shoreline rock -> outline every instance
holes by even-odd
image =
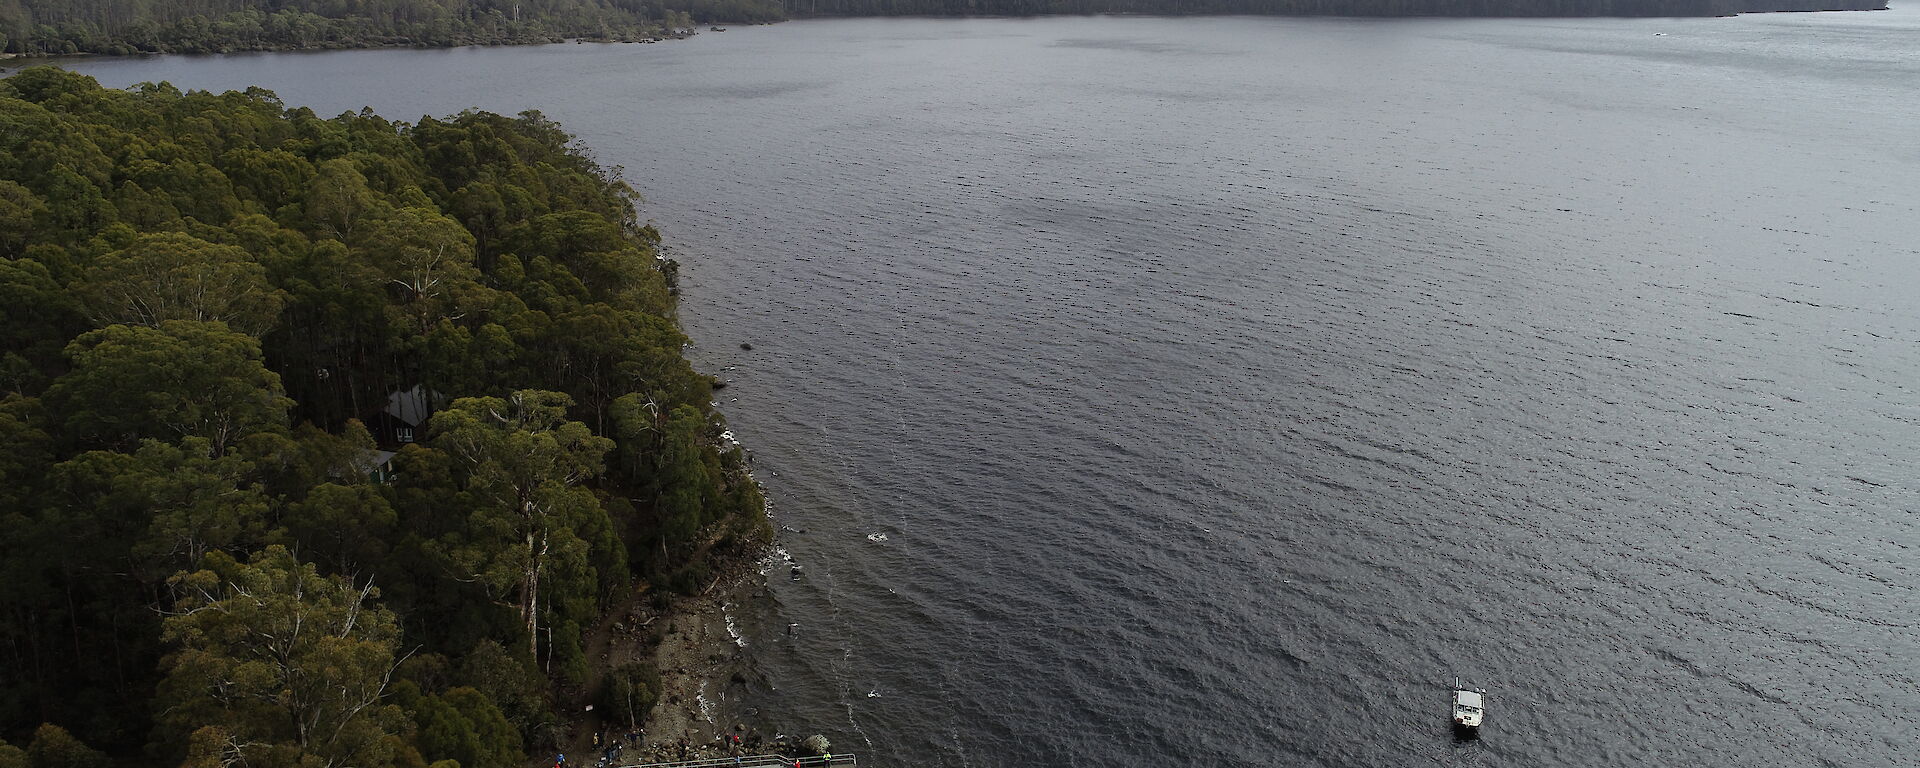
[[[759,735],[724,721],[718,706],[722,693],[736,676],[744,650],[728,627],[727,607],[755,597],[765,586],[757,565],[771,548],[765,544],[718,556],[712,565],[719,574],[700,594],[674,597],[664,608],[654,608],[652,596],[640,593],[624,610],[616,611],[594,631],[589,643],[593,680],[601,680],[614,667],[634,661],[650,661],[659,672],[660,690],[656,703],[637,726],[643,737],[629,747],[624,736],[635,728],[631,724],[606,722],[593,709],[576,709],[561,751],[569,756],[569,765],[593,766],[611,743],[622,744],[618,764],[651,763],[733,756],[732,736],[738,733],[742,750]],[[534,755],[533,766],[552,766],[551,756]],[[583,701],[595,701],[598,685],[580,694]],[[595,746],[594,733],[603,734],[603,746]],[[738,754],[762,753],[771,746],[761,749]]]

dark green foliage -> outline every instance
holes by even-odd
[[[278,376],[263,365],[258,341],[228,330],[224,324],[169,319],[156,328],[115,324],[79,336],[66,350],[72,369],[53,383],[45,395],[64,421],[64,430],[79,446],[124,448],[142,439],[175,440],[185,437],[206,438],[212,455],[222,455],[245,435],[284,430],[290,401],[282,394]]]
[[[301,557],[339,573],[372,574],[390,561],[391,541],[397,526],[397,516],[389,501],[374,487],[368,484],[340,485],[326,483],[313,487],[302,501],[289,505],[283,518],[283,536],[301,545]]]
[[[490,639],[477,642],[461,661],[454,677],[457,684],[474,688],[498,705],[503,714],[520,734],[530,734],[546,729],[554,720],[554,715],[545,698],[545,683],[540,674],[524,656],[515,656],[498,643]]]
[[[48,215],[44,201],[34,195],[32,191],[13,181],[0,181],[0,257],[13,258],[22,255],[28,238],[33,231],[35,220]]]
[[[47,372],[60,370],[64,365],[61,352],[67,341],[87,327],[79,302],[62,287],[47,264],[25,257],[13,259],[0,258],[0,393],[38,392],[49,378]]]
[[[773,0],[612,0],[606,3],[589,0],[380,0],[346,3],[329,0],[277,0],[271,4],[241,0],[198,0],[184,3],[128,0],[0,0],[0,50],[28,54],[100,53],[122,55],[146,52],[202,53],[259,50],[328,49],[402,45],[434,47],[558,42],[563,39],[630,40],[691,34],[697,22],[772,22],[785,16]]]
[[[716,488],[701,442],[704,420],[700,413],[687,405],[675,408],[666,422],[653,474],[656,479],[666,537],[670,549],[689,545],[706,521],[707,510],[714,508],[712,496]]]
[[[542,616],[554,615],[574,628],[571,642],[556,634],[554,642],[567,653],[578,653],[578,619],[588,617],[597,604],[596,575],[589,564],[587,532],[608,528],[599,499],[581,485],[599,474],[602,458],[612,447],[612,441],[594,435],[584,424],[565,420],[568,397],[557,393],[523,389],[507,398],[463,398],[433,417],[434,449],[451,457],[455,482],[467,515],[448,534],[433,542],[433,551],[462,581],[479,585],[495,603],[513,602],[525,629],[524,642],[531,653],[540,648]],[[585,584],[564,577],[584,575]],[[543,577],[558,582],[542,585]]]
[[[269,287],[265,268],[240,247],[211,243],[180,231],[136,235],[129,246],[102,254],[84,274],[81,298],[95,322],[158,326],[165,320],[182,320],[223,323],[233,330],[255,336],[275,326],[285,294]]]
[[[1606,16],[1714,16],[1763,11],[1835,9],[1885,9],[1886,0],[782,0],[781,9],[792,16],[945,15],[1015,15],[1133,13],[1154,14],[1250,14],[1352,16],[1490,16],[1513,17]]]
[[[536,112],[513,117],[474,112],[408,126],[365,113],[322,119],[262,91],[187,94],[163,83],[116,92],[59,69],[32,68],[0,82],[0,442],[0,664],[11,673],[0,691],[0,736],[28,749],[0,748],[0,764],[92,766],[105,759],[47,722],[70,728],[113,757],[184,765],[305,764],[512,766],[553,737],[556,715],[585,703],[555,700],[554,683],[575,691],[593,675],[585,636],[639,579],[658,584],[705,578],[707,552],[765,529],[758,492],[737,450],[721,453],[708,379],[686,364],[655,231],[634,221],[634,192],[570,146],[571,137]],[[388,410],[390,396],[411,391],[422,409],[409,424]],[[343,690],[364,708],[336,708]],[[328,736],[299,725],[326,721]]]
[[[163,677],[155,697],[160,751],[176,758],[187,755],[185,743],[198,730],[211,726],[228,734],[242,763],[273,765],[391,765],[393,735],[400,727],[400,709],[384,703],[400,640],[397,620],[391,611],[368,602],[379,594],[375,588],[320,574],[312,565],[299,562],[285,547],[272,546],[243,565],[221,551],[206,556],[204,570],[180,573],[167,581],[177,598],[163,624],[163,638],[177,648],[162,660]]]
[[[112,762],[102,753],[89,747],[58,726],[48,724],[40,726],[34,733],[33,739],[25,752],[25,765],[29,768],[111,768]]]
[[[662,689],[658,672],[651,664],[631,663],[610,669],[601,690],[600,704],[605,722],[614,727],[634,728],[643,720],[656,703]]]
[[[437,695],[424,696],[416,706],[412,714],[418,730],[419,750],[427,760],[452,759],[465,768],[514,768],[524,762],[521,736],[490,697],[471,687],[458,687]]]
[[[557,676],[571,685],[577,686],[584,683],[588,673],[580,627],[575,621],[567,621],[554,628],[552,637],[554,665]]]
[[[1886,8],[1886,0],[671,0],[537,0],[381,0],[352,4],[327,0],[198,0],[188,3],[147,0],[0,0],[0,51],[30,55],[180,53],[357,48],[385,46],[445,46],[547,43],[572,38],[625,41],[691,35],[699,24],[715,22],[762,23],[791,17],[865,15],[1015,15],[1108,13],[1340,15],[1345,16],[1706,16],[1753,12]]]

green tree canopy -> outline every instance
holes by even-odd
[[[269,284],[264,267],[239,247],[215,244],[177,231],[138,235],[132,245],[100,256],[88,269],[81,292],[94,319],[103,324],[121,323],[157,327],[169,319],[223,324],[236,331],[257,337],[274,326],[286,295]]]
[[[479,274],[474,265],[474,238],[458,222],[430,208],[407,207],[374,224],[363,240],[363,257],[392,297],[397,313],[424,335],[440,321],[461,315],[463,305],[470,306],[480,299],[481,290],[476,280]]]
[[[47,214],[46,204],[30,190],[14,181],[0,179],[0,258],[13,258],[21,255],[33,231],[36,219]]]
[[[59,726],[44,723],[34,732],[34,736],[25,753],[25,764],[30,768],[110,768],[114,764],[106,755],[86,745]]]
[[[254,464],[235,454],[213,454],[206,438],[192,437],[178,445],[145,439],[133,453],[91,451],[54,466],[52,477],[63,498],[72,501],[71,521],[89,521],[95,530],[106,531],[130,526],[138,530],[132,541],[129,561],[135,576],[154,583],[178,569],[192,566],[212,551],[256,544],[264,533],[269,500],[252,481]]]
[[[168,582],[177,597],[163,625],[163,639],[176,648],[161,662],[164,675],[155,701],[163,744],[177,756],[187,751],[174,734],[190,734],[209,725],[223,730],[244,763],[324,768],[391,765],[394,756],[391,736],[399,726],[401,713],[384,699],[395,668],[400,629],[395,615],[371,601],[379,595],[372,584],[356,585],[343,578],[322,576],[312,565],[299,562],[286,548],[275,546],[257,553],[245,564],[219,552],[209,555],[202,570],[180,573]]]
[[[228,330],[225,324],[165,319],[156,327],[114,325],[79,336],[65,351],[74,368],[54,383],[47,396],[70,433],[92,445],[127,445],[142,438],[171,440],[189,436],[206,438],[208,448],[217,456],[251,433],[283,430],[292,402],[282,394],[278,375],[265,368],[258,340]]]
[[[344,574],[368,574],[388,562],[397,525],[397,514],[385,497],[376,488],[365,484],[343,485],[327,483],[312,487],[304,500],[290,506],[283,518],[288,537],[299,543],[303,556],[325,565],[333,572]]]
[[[414,719],[418,726],[421,752],[429,760],[448,759],[456,761],[464,768],[517,768],[524,762],[520,735],[492,699],[473,687],[457,687],[442,694],[425,696],[415,706]]]
[[[659,673],[650,663],[629,663],[615,667],[609,671],[601,690],[600,702],[605,720],[616,727],[635,728],[645,720],[657,701],[662,689]]]
[[[114,91],[73,72],[38,66],[0,80],[0,442],[0,664],[11,672],[0,692],[0,735],[26,745],[40,723],[59,723],[124,764],[321,766],[521,763],[522,750],[551,747],[570,693],[596,673],[583,641],[637,575],[684,587],[741,531],[766,522],[739,452],[718,453],[710,382],[687,364],[657,230],[636,223],[635,192],[543,115],[470,112],[408,125],[365,111],[324,118],[256,89],[217,94],[152,83]],[[397,647],[423,650],[413,691],[391,698],[373,694]],[[235,25],[322,42],[331,34],[293,14],[247,12]],[[51,731],[39,752],[86,764],[94,753]],[[118,43],[169,46],[163,27],[136,27]],[[182,21],[216,39],[223,21]],[[319,632],[286,635],[288,616]],[[382,600],[352,587],[379,582]],[[358,629],[335,631],[344,612]]]
[[[571,400],[559,393],[523,389],[506,398],[462,398],[432,418],[433,447],[453,457],[459,468],[460,486],[474,507],[467,527],[447,540],[452,558],[500,595],[515,594],[529,649],[538,647],[541,612],[541,579],[555,559],[585,560],[584,528],[604,527],[605,513],[591,493],[577,486],[601,471],[603,458],[613,445],[610,440],[596,436],[583,424],[564,418]]]

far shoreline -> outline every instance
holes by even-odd
[[[1338,19],[1485,19],[1510,20],[1535,19],[1654,19],[1733,18],[1746,15],[1843,13],[1889,11],[1892,6],[1883,0],[1851,3],[1841,0],[1813,5],[1848,5],[1861,7],[1765,7],[1728,13],[1614,14],[1353,14],[1208,12],[1101,11],[1082,13],[1043,13],[1021,14],[973,13],[960,14],[928,13],[837,14],[799,15],[772,21],[745,21],[713,20],[710,31],[725,32],[721,24],[741,27],[769,26],[789,21],[812,21],[891,18],[948,19],[1012,19],[1129,17],[1154,18],[1219,18],[1228,17]],[[451,44],[423,44],[407,40],[356,44],[241,47],[187,51],[158,50],[110,51],[78,51],[70,53],[21,53],[0,51],[0,72],[7,67],[57,63],[61,61],[112,58],[132,59],[167,56],[221,56],[249,54],[329,53],[347,51],[392,50],[456,50],[468,48],[502,48],[573,44],[650,44],[692,38],[701,32],[697,27],[657,30],[652,34],[597,37],[561,37],[513,42],[467,42]],[[1788,4],[1794,0],[1773,0],[1772,5]]]

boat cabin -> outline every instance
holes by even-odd
[[[1483,695],[1480,691],[1466,690],[1455,690],[1453,696],[1451,717],[1454,728],[1459,731],[1476,732],[1484,720],[1484,708]]]

